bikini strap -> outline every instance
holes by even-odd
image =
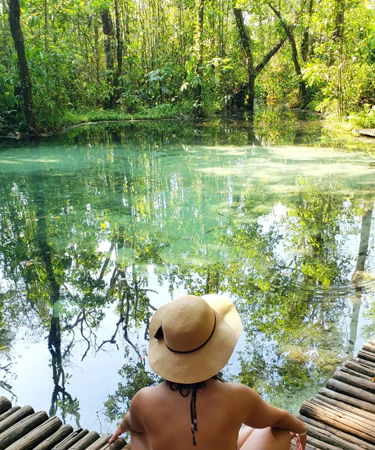
[[[192,390],[192,395],[190,405],[191,425],[191,429],[193,446],[196,446],[195,431],[197,431],[197,424],[196,405],[196,401],[197,389],[194,387]]]

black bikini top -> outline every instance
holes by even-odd
[[[192,442],[193,446],[196,446],[196,442],[195,433],[197,430],[197,421],[196,404],[197,390],[206,388],[205,382],[194,383],[185,385],[171,382],[170,381],[166,381],[168,385],[172,391],[178,391],[183,397],[187,397],[191,393],[190,408],[191,428]],[[211,378],[216,379],[223,382],[220,376],[216,375]]]

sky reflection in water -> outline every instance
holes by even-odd
[[[0,324],[0,364],[3,374],[0,392],[21,405],[27,404],[66,417],[66,421],[102,432],[113,431],[113,421],[126,409],[127,399],[147,377],[147,324],[155,308],[185,293],[221,292],[234,300],[244,320],[245,330],[224,376],[250,384],[269,401],[296,413],[303,400],[318,391],[340,363],[374,333],[374,242],[373,219],[374,178],[373,157],[365,151],[350,152],[315,145],[322,142],[321,132],[303,133],[295,123],[285,138],[276,135],[271,146],[247,123],[188,125],[161,123],[89,128],[66,135],[64,142],[52,140],[39,144],[6,148],[0,151]],[[286,145],[291,136],[298,145]]]

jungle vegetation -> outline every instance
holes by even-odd
[[[36,132],[57,129],[75,120],[77,112],[96,111],[95,118],[158,117],[201,117],[239,108],[252,112],[258,102],[281,102],[290,107],[308,108],[340,118],[361,117],[363,125],[370,125],[374,114],[375,94],[373,73],[375,61],[375,9],[373,0],[277,0],[259,0],[252,2],[245,0],[49,0],[0,0],[0,134],[18,131]]]

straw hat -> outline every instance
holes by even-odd
[[[191,295],[181,297],[163,306],[156,311],[150,323],[149,364],[156,373],[166,380],[178,383],[189,384],[206,380],[217,374],[227,363],[235,347],[242,330],[242,324],[239,314],[231,301],[222,295],[211,294],[200,297]]]

